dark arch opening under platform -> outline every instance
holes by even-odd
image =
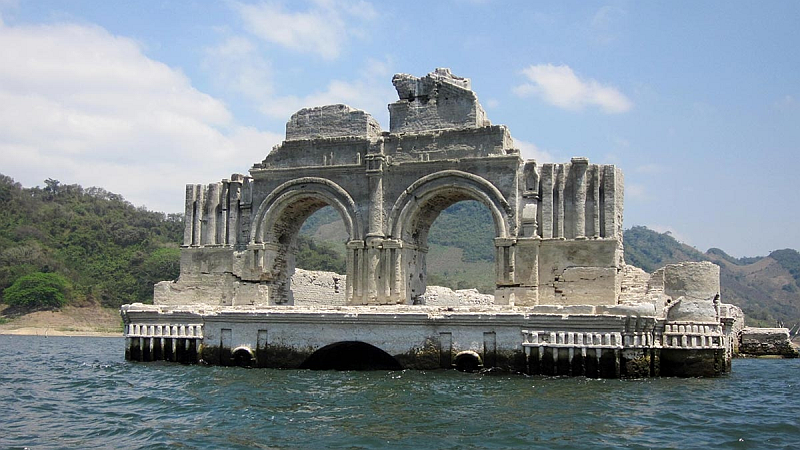
[[[316,351],[301,364],[300,369],[323,370],[403,370],[399,362],[386,352],[372,345],[358,341],[342,341],[325,346]]]

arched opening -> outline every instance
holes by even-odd
[[[491,213],[487,207],[480,202],[473,200],[462,200],[444,209],[433,222],[427,233],[427,272],[428,286],[439,286],[455,290],[474,289],[483,294],[493,294],[496,286],[495,267],[495,248],[494,244],[495,230]]]
[[[386,352],[372,345],[358,341],[342,341],[322,347],[307,358],[301,365],[300,369],[321,370],[402,370],[400,363]]]
[[[348,293],[346,277],[340,275],[349,271],[345,263],[343,268],[343,248],[337,251],[328,244],[317,242],[306,234],[301,233],[301,229],[308,220],[318,217],[317,212],[322,212],[322,217],[334,216],[344,225],[343,242],[357,237],[360,229],[360,220],[352,198],[339,186],[328,180],[313,178],[304,178],[285,183],[274,190],[263,202],[257,213],[257,224],[253,240],[257,250],[263,245],[263,253],[254,254],[255,265],[262,272],[261,279],[269,283],[270,304],[305,304],[323,303],[329,305],[346,304]],[[301,262],[300,269],[321,270],[329,272],[323,276],[304,274],[295,278],[298,258]],[[315,283],[321,286],[311,286]]]
[[[490,212],[493,235],[489,244],[496,254],[492,270],[484,271],[494,275],[494,286],[499,287],[513,284],[514,241],[508,237],[515,234],[514,223],[511,219],[512,209],[502,193],[489,181],[474,174],[453,170],[445,170],[421,178],[408,187],[395,203],[389,218],[389,230],[392,238],[401,240],[403,249],[401,267],[404,292],[407,304],[431,304],[428,297],[433,298],[435,293],[426,296],[428,281],[428,268],[429,236],[432,225],[443,211],[459,202],[470,201],[478,202]],[[476,298],[476,303],[495,303],[495,297]],[[454,299],[460,304],[462,295],[454,295]],[[449,260],[443,265],[451,265]],[[491,283],[485,290],[490,290]]]
[[[244,347],[240,347],[235,349],[231,355],[232,365],[239,367],[251,368],[255,366],[256,361],[255,357],[253,353],[249,348]]]
[[[456,355],[454,362],[454,366],[458,371],[471,373],[476,371],[483,367],[480,356],[475,351],[462,351]]]

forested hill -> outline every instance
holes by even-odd
[[[32,280],[47,279],[39,274],[56,274],[67,283],[64,292],[68,301],[74,304],[98,304],[115,307],[125,303],[151,301],[154,282],[177,277],[179,269],[179,246],[183,233],[183,219],[181,214],[167,215],[135,207],[120,196],[95,187],[85,188],[78,185],[64,185],[56,180],[47,180],[44,187],[24,188],[8,176],[0,175],[0,289],[0,293],[25,276]],[[23,293],[31,293],[36,286],[19,286]],[[39,286],[40,291],[47,295],[52,286]]]

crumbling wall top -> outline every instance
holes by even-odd
[[[401,133],[452,128],[476,128],[490,125],[485,112],[478,102],[476,94],[471,90],[471,83],[469,79],[455,76],[447,68],[438,68],[433,72],[421,78],[406,74],[396,74],[392,81],[397,91],[399,100],[389,105],[390,117],[390,132]]]
[[[321,138],[354,137],[375,138],[381,134],[380,124],[368,113],[343,104],[336,104],[318,107],[304,108],[292,115],[286,126],[286,141],[305,140]]]

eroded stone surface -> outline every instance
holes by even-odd
[[[789,330],[786,328],[758,328],[746,327],[740,332],[739,343],[739,353],[748,356],[780,356],[794,358],[798,357],[798,349],[791,343]]]

